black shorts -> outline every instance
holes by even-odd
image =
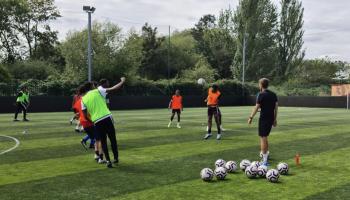
[[[95,138],[96,136],[96,132],[95,134],[96,131],[94,126],[92,126],[84,128],[85,132],[86,132],[90,139],[97,139]]]
[[[209,105],[208,110],[208,116],[210,117],[214,115],[214,116],[218,116],[219,114],[219,108],[217,107],[210,107]]]
[[[175,113],[180,114],[181,114],[181,109],[172,109],[172,113],[175,114]]]
[[[101,139],[102,141],[103,136],[109,132],[115,132],[114,123],[113,119],[111,116],[97,122],[94,127],[95,127],[95,139],[100,141]]]
[[[261,137],[265,137],[269,136],[270,133],[273,125],[274,120],[273,122],[273,120],[269,120],[259,119],[259,136]]]

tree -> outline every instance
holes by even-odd
[[[116,80],[125,75],[129,70],[127,65],[124,65],[126,59],[121,51],[125,42],[122,35],[121,28],[116,25],[109,22],[101,23],[94,22],[92,29],[92,37],[93,59],[93,78],[97,80],[104,78],[110,79],[111,81]],[[66,67],[64,75],[79,82],[86,80],[87,74],[87,29],[69,33],[66,39],[60,47],[63,55],[66,61]]]
[[[54,4],[54,0],[15,0],[17,1],[9,0],[0,1],[0,46],[0,59],[4,60],[8,63],[14,63],[16,60],[28,57],[38,60],[38,54],[44,54],[39,57],[46,57],[44,58],[52,57],[51,53],[57,44],[57,31],[52,31],[48,23],[50,20],[54,20],[60,17],[59,12]]]
[[[52,31],[47,23],[51,20],[54,20],[61,16],[57,8],[54,3],[54,0],[21,0],[19,6],[22,6],[24,12],[14,16],[16,29],[24,36],[28,50],[29,57],[32,57],[33,54],[37,49],[39,41],[45,41],[48,37],[52,37],[46,42],[51,42],[53,45],[57,39],[57,31]],[[41,31],[44,30],[44,32]]]
[[[306,85],[316,86],[334,83],[336,78],[338,78],[338,73],[342,70],[344,66],[342,62],[336,62],[332,61],[328,58],[324,58],[326,59],[321,59],[307,60],[303,61],[298,67],[294,76],[294,79],[299,80],[299,82],[305,86]]]
[[[203,78],[207,81],[209,82],[213,82],[214,81],[217,74],[216,70],[211,67],[207,61],[206,58],[201,57],[193,68],[184,70],[182,73],[181,79],[185,80],[194,81],[198,80],[199,78]]]
[[[217,70],[220,78],[227,78],[232,77],[230,67],[232,63],[236,47],[235,42],[233,31],[232,21],[233,17],[233,12],[231,9],[227,9],[220,12],[220,14],[217,21],[216,16],[210,15],[204,15],[195,26],[191,31],[194,38],[197,42],[196,48],[198,53],[203,54],[207,59],[209,63],[213,68]]]
[[[20,15],[25,12],[19,1],[4,0],[0,2],[0,44],[0,61],[4,61],[7,63],[14,63],[16,59],[21,57],[20,53],[20,49],[22,48],[15,24],[14,16]]]
[[[164,66],[158,61],[160,61],[159,57],[160,53],[162,53],[160,48],[162,43],[165,39],[164,37],[157,38],[157,28],[152,28],[147,22],[142,28],[142,37],[143,41],[142,45],[143,49],[142,48],[143,57],[141,62],[141,66],[139,70],[140,75],[145,78],[153,80],[158,80],[156,79],[164,78]]]
[[[304,9],[300,0],[281,0],[281,11],[279,23],[278,38],[278,47],[279,51],[278,58],[279,62],[277,71],[276,75],[277,75],[279,79],[285,79],[294,72],[295,68],[301,63],[304,57],[305,53],[302,49],[303,43],[303,36],[304,32],[303,27],[303,17]]]
[[[10,74],[5,66],[1,65],[0,66],[0,83],[2,83],[10,81],[11,77]]]
[[[277,14],[276,7],[268,0],[241,0],[236,10],[234,18],[235,30],[237,37],[236,44],[237,42],[237,48],[232,68],[233,78],[238,79],[242,78],[243,55],[242,51],[244,42],[246,39],[246,58],[245,73],[247,81],[255,80],[263,76],[271,78],[274,73],[277,63]]]

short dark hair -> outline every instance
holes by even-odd
[[[215,93],[218,91],[219,87],[217,84],[213,84],[212,87],[212,92]]]
[[[267,89],[269,86],[269,81],[270,83],[269,79],[265,78],[261,78],[259,81],[260,85],[261,83],[262,88]]]
[[[106,79],[102,79],[99,81],[99,85],[103,85],[107,83],[109,81]]]
[[[93,89],[93,84],[94,86],[93,82],[85,82],[81,87],[81,89],[82,93],[80,94],[83,94],[87,92],[88,92]]]

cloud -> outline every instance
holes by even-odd
[[[63,17],[56,21],[52,22],[54,28],[60,32],[59,39],[63,39],[69,30],[78,30],[86,27],[87,21],[87,14],[82,11],[82,5],[90,5],[98,8],[93,15],[94,20],[102,21],[109,20],[121,26],[126,31],[133,27],[139,30],[144,23],[148,22],[153,25],[158,26],[158,30],[163,34],[167,33],[169,24],[174,29],[181,30],[192,27],[197,22],[199,18],[205,14],[218,14],[220,10],[230,6],[234,8],[238,5],[238,0],[102,0],[56,0],[56,4],[60,10]],[[350,61],[350,31],[348,19],[350,18],[350,12],[346,9],[350,7],[350,1],[346,0],[328,1],[330,0],[304,0],[302,2],[305,9],[304,17],[305,41],[306,54],[307,58],[314,58],[326,55],[336,55],[337,58]],[[281,0],[272,0],[277,6]]]

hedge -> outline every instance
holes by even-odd
[[[159,81],[139,80],[132,83],[126,83],[123,87],[121,91],[115,95],[132,96],[146,96],[169,95],[173,94],[176,89],[179,89],[183,95],[206,95],[209,85],[200,85],[195,82],[171,80],[169,81],[165,80]],[[66,82],[52,81],[44,81],[32,79],[22,82],[0,83],[0,95],[5,96],[12,96],[16,94],[21,86],[25,85],[29,90],[31,95],[42,95],[65,96],[69,96],[73,94],[78,85],[73,83]],[[256,94],[258,90],[257,88],[249,84],[242,87],[241,83],[235,81],[229,80],[222,80],[217,82],[222,93],[226,95],[235,95],[239,96],[246,95]]]

